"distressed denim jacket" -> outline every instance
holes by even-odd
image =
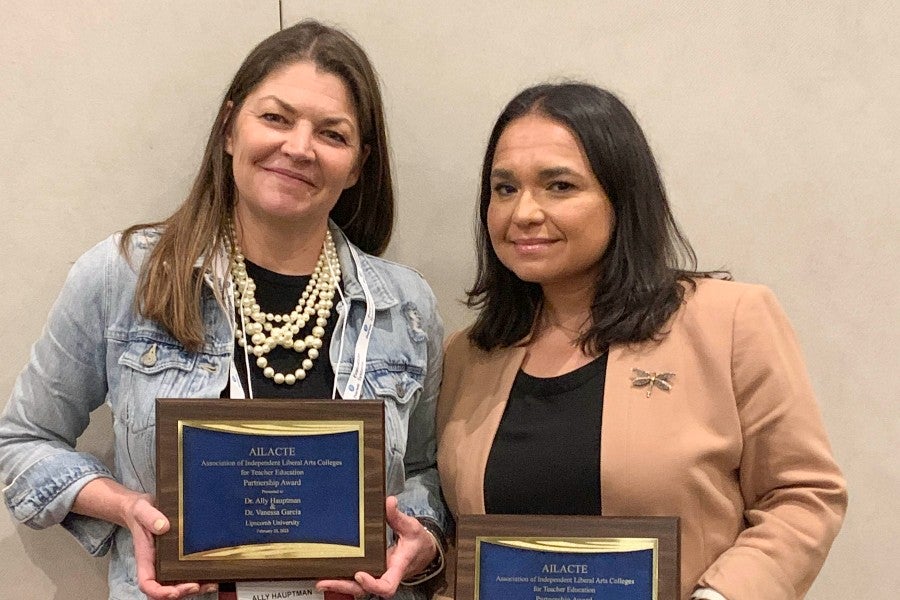
[[[16,382],[0,424],[0,471],[5,485],[4,500],[15,518],[33,528],[43,528],[60,522],[93,556],[112,552],[109,576],[110,599],[122,600],[145,599],[136,584],[132,539],[128,529],[70,512],[75,498],[84,485],[97,477],[113,477],[130,489],[155,494],[155,398],[160,397],[218,397],[227,384],[234,350],[232,297],[227,293],[230,277],[223,251],[212,273],[207,273],[202,308],[206,339],[200,352],[188,352],[158,324],[134,313],[134,298],[140,265],[158,239],[157,231],[147,230],[132,236],[130,261],[120,254],[118,234],[98,244],[75,263],[28,362]],[[332,231],[342,267],[344,295],[350,309],[337,302],[338,320],[329,353],[340,390],[345,386],[351,370],[355,343],[367,308],[359,276],[366,280],[375,304],[375,321],[367,356],[362,397],[383,398],[385,406],[386,493],[398,496],[401,509],[409,515],[431,518],[446,531],[448,518],[440,494],[435,462],[434,411],[441,375],[443,330],[433,294],[420,275],[408,268],[358,252],[359,263],[353,262],[347,240],[332,223]],[[105,402],[112,409],[115,443],[115,473],[94,456],[74,450],[75,442],[88,425],[91,412]],[[395,598],[425,598],[423,591],[402,587]],[[339,342],[342,330],[344,339],[342,355]]]

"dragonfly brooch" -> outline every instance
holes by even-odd
[[[667,372],[663,373],[649,372],[636,368],[632,368],[633,375],[631,379],[633,387],[642,387],[649,386],[646,393],[647,399],[651,396],[654,386],[664,391],[670,391],[672,387],[672,379],[676,374]]]

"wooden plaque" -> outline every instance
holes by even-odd
[[[170,531],[156,539],[156,576],[160,582],[350,578],[359,570],[379,574],[385,570],[384,409],[381,400],[290,400],[158,399],[156,409],[156,464],[158,505],[171,523]]]
[[[538,598],[554,598],[621,600],[678,600],[680,596],[680,534],[677,517],[617,517],[518,515],[461,515],[457,523],[457,543],[456,600],[534,600]]]

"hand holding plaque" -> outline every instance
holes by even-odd
[[[370,594],[380,597],[392,597],[403,582],[420,574],[430,565],[434,556],[442,557],[442,552],[435,537],[423,526],[419,520],[400,511],[395,497],[388,497],[386,504],[386,520],[394,534],[396,542],[387,550],[387,568],[381,576],[376,578],[372,574],[361,572],[357,574],[354,581],[336,580],[319,582],[319,588],[348,595],[354,597],[361,597]]]
[[[157,490],[160,508],[172,523],[171,530],[157,539],[157,577],[158,581],[310,579],[352,577],[357,571],[382,572],[385,565],[383,404],[379,401],[252,401],[159,399],[157,406]]]

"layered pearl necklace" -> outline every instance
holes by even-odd
[[[236,323],[235,334],[238,344],[256,357],[256,365],[263,370],[263,375],[278,384],[290,385],[305,378],[315,359],[319,357],[326,326],[331,313],[335,291],[341,276],[340,265],[330,231],[326,231],[323,248],[309,282],[300,297],[293,311],[288,314],[276,314],[263,312],[255,299],[256,282],[248,275],[244,258],[232,227],[232,242],[231,273],[235,284],[234,297],[242,322]],[[278,345],[306,356],[295,371],[287,373],[277,372],[268,362],[266,355]],[[313,317],[315,324],[308,335],[300,339],[299,334]]]

